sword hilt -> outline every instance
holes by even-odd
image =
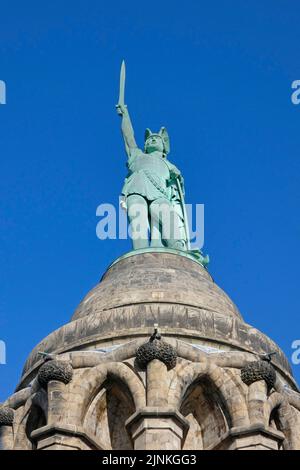
[[[117,113],[121,116],[122,116],[126,113],[127,109],[127,105],[119,103],[116,105]]]

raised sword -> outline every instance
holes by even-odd
[[[125,97],[125,88],[126,72],[125,61],[123,60],[121,65],[120,76],[119,96],[118,104],[116,105],[117,111],[120,115],[122,115],[122,111],[121,108],[126,106],[125,103],[124,99]]]

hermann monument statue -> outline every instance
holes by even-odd
[[[99,453],[100,463],[105,463],[112,450],[127,451],[143,450],[176,451],[176,456],[195,454],[195,450],[300,450],[300,393],[287,357],[274,341],[246,322],[234,302],[215,282],[206,268],[207,260],[199,250],[191,250],[189,243],[190,238],[184,202],[184,185],[181,173],[167,158],[170,149],[167,131],[164,127],[157,133],[146,130],[144,150],[137,146],[127,107],[124,102],[125,68],[124,62],[121,69],[120,99],[116,109],[122,118],[122,128],[128,160],[128,173],[122,190],[123,204],[127,211],[132,233],[133,250],[112,261],[99,281],[81,301],[69,321],[40,341],[29,354],[16,389],[0,406],[0,450],[101,450],[107,453]],[[63,310],[57,304],[57,316]]]
[[[118,113],[122,118],[122,133],[128,158],[127,163],[128,173],[122,191],[122,207],[127,210],[134,250],[148,248],[169,248],[188,252],[199,260],[204,265],[208,264],[208,257],[203,257],[200,250],[191,250],[187,214],[185,209],[184,192],[184,179],[178,168],[167,159],[170,149],[169,134],[164,126],[158,133],[153,133],[148,127],[145,132],[144,150],[140,149],[136,142],[128,109],[124,102],[125,88],[125,61],[121,64],[119,101],[116,107]]]
[[[127,106],[124,103],[125,65],[124,60],[121,67],[120,88],[120,95],[117,110],[122,117],[122,129],[128,161],[127,165],[129,172],[124,184],[122,192],[124,199],[124,205],[127,209],[132,231],[133,249],[145,248],[149,246],[148,231],[150,227],[150,247],[168,247],[187,251],[189,235],[183,211],[184,202],[183,197],[184,192],[182,175],[176,167],[166,159],[170,149],[169,137],[166,128],[162,127],[158,133],[152,133],[150,129],[146,129],[144,150],[138,148],[135,138]],[[139,214],[139,223],[135,225],[135,218]]]

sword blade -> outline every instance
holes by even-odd
[[[125,95],[125,86],[126,72],[125,61],[123,60],[121,65],[120,76],[120,81],[119,98],[118,105],[125,105],[124,99]]]

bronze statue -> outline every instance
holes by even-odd
[[[184,251],[189,250],[189,236],[184,201],[184,183],[182,175],[175,165],[168,161],[167,156],[170,150],[169,135],[163,126],[158,133],[152,133],[150,129],[146,128],[144,150],[139,148],[134,137],[134,132],[127,107],[124,102],[125,78],[125,65],[124,60],[121,67],[119,101],[117,107],[118,114],[122,116],[122,129],[128,161],[127,160],[128,173],[122,190],[123,206],[127,211],[132,233],[133,248],[138,249],[150,247],[160,248],[165,247]]]

